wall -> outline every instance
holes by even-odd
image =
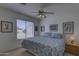
[[[47,18],[41,20],[40,24],[43,25],[45,25],[45,32],[50,32],[49,27],[51,24],[58,24],[58,31],[59,33],[63,33],[63,25],[62,24],[63,22],[74,21],[74,35],[76,36],[76,40],[79,40],[79,6],[75,4],[60,4],[58,5],[54,5],[53,7],[53,5],[47,8],[47,9],[51,9],[49,10],[53,12],[56,14],[51,15],[47,15]]]
[[[13,22],[13,32],[11,33],[1,33],[0,31],[0,52],[7,51],[11,49],[13,49],[19,47],[19,45],[17,43],[17,38],[16,25],[16,19],[23,19],[34,22],[35,25],[39,26],[39,21],[35,19],[30,18],[26,16],[12,11],[4,8],[0,7],[0,21],[8,21]],[[38,33],[37,34],[38,36]]]

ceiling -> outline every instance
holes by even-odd
[[[21,13],[25,15],[32,16],[30,17],[35,17],[36,18],[37,17],[35,13],[32,12],[37,12],[40,8],[41,6],[41,8],[43,7],[47,7],[52,4],[43,3],[45,4],[41,3],[27,3],[24,5],[23,5],[20,3],[0,3],[0,6],[7,8],[13,11]]]
[[[20,3],[0,3],[0,6],[7,8],[16,12],[22,13],[22,14],[26,15],[37,18],[36,14],[32,12],[36,12],[41,8],[43,8],[47,11],[54,12],[53,9],[53,7],[50,8],[50,6],[63,5],[59,3],[27,3],[24,5],[23,5]],[[79,4],[73,4],[75,5],[79,7]],[[71,4],[70,4],[69,5],[73,5]],[[67,5],[69,4],[65,4]]]

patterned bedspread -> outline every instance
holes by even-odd
[[[41,56],[62,56],[64,52],[64,40],[62,39],[56,39],[48,37],[39,36],[39,37],[30,38],[23,40],[22,44],[23,48],[24,48],[36,55]]]

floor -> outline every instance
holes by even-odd
[[[6,55],[11,56],[35,56],[24,49],[23,48],[19,48],[17,49],[6,53]],[[64,56],[74,56],[74,55],[67,53],[65,53]]]
[[[16,49],[12,51],[7,52],[9,56],[32,56],[34,55],[30,53],[26,50],[22,48],[17,48],[19,49]]]
[[[22,48],[18,48],[18,49],[8,52],[7,51],[7,55],[12,56],[33,56],[33,54],[29,53],[29,52]],[[64,56],[75,56],[75,55],[68,53],[67,54],[65,51]],[[19,46],[22,47],[21,45],[22,41],[23,40],[17,40]],[[1,54],[0,53],[0,55],[1,55]]]

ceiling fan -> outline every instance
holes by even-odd
[[[40,8],[37,12],[33,12],[33,13],[37,13],[37,16],[41,18],[46,18],[47,16],[47,14],[51,14],[51,15],[55,13],[53,12],[45,11],[44,8],[49,5],[47,4],[43,4],[41,8],[41,10]],[[44,5],[45,5],[45,6],[44,7]]]
[[[50,12],[42,10],[38,10],[38,12],[33,12],[38,14],[37,15],[40,17],[46,18],[46,15],[49,14],[54,14],[54,12]]]

